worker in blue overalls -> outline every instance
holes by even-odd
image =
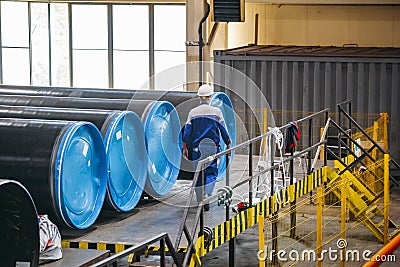
[[[231,142],[231,140],[227,131],[222,113],[220,109],[209,105],[213,91],[212,86],[205,84],[199,87],[198,94],[197,94],[200,98],[200,105],[192,109],[189,113],[187,121],[184,128],[183,141],[184,156],[187,156],[187,151],[191,149],[192,155],[192,160],[194,163],[194,170],[197,166],[197,162],[220,151],[220,135],[229,149]],[[216,178],[218,175],[218,170],[217,159],[216,159],[208,165],[205,170],[205,179],[204,196],[211,196],[215,185]],[[200,201],[200,192],[201,176],[198,177],[196,188],[197,201]],[[207,203],[204,207],[205,210],[209,210],[209,204]]]

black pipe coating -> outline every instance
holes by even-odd
[[[107,163],[104,148],[100,134],[94,125],[88,122],[78,122],[54,120],[36,120],[0,118],[0,172],[2,176],[19,181],[29,190],[40,214],[48,214],[51,219],[73,228],[87,228],[94,222],[98,215],[96,206],[103,204],[107,180]],[[68,200],[75,199],[79,200],[81,198],[93,203],[87,204],[87,210],[80,210],[79,213],[86,216],[81,222],[76,217],[71,218],[67,212],[62,213],[62,209],[68,205],[73,208],[74,204],[62,202]],[[87,189],[83,188],[70,188],[67,184],[72,180],[82,181],[82,187],[87,183],[96,183],[90,197],[84,195],[88,192],[80,191]],[[64,170],[73,165],[76,169],[68,172],[75,177],[64,175]],[[71,197],[72,192],[61,191],[69,187],[71,191],[76,189],[77,196]],[[86,150],[90,152],[88,157],[80,155]],[[90,165],[85,165],[85,158],[90,159]],[[93,180],[83,181],[85,177]],[[65,199],[62,194],[69,194]],[[83,145],[88,147],[79,150]],[[58,180],[62,185],[56,185]]]
[[[177,106],[184,102],[197,97],[196,92],[178,91],[168,91],[146,90],[134,90],[112,89],[77,88],[65,87],[44,87],[34,86],[0,85],[0,95],[30,95],[45,96],[68,97],[93,98],[123,99],[142,100],[150,100],[167,101],[171,103],[175,106]]]
[[[11,180],[6,180],[0,179],[0,256],[1,266],[10,267],[17,266],[16,262],[28,264],[27,266],[38,266],[39,256],[39,233],[38,216],[35,205],[28,191],[18,182]]]
[[[104,138],[105,132],[107,129],[106,127],[102,129],[103,126],[111,120],[113,116],[120,111],[105,110],[97,109],[78,109],[64,108],[46,107],[24,106],[16,106],[0,105],[0,118],[12,118],[35,119],[65,120],[72,121],[88,121],[93,123],[101,132]]]
[[[0,105],[23,106],[50,107],[72,108],[77,109],[92,109],[115,110],[125,110],[132,111],[141,116],[145,113],[145,111],[155,102],[151,100],[139,100],[117,99],[88,98],[68,97],[33,96],[20,95],[0,95]]]

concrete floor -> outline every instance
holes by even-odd
[[[120,214],[105,210],[91,229],[85,232],[67,231],[62,232],[63,240],[98,242],[137,244],[160,233],[167,232],[174,244],[175,242],[184,211],[184,205],[188,200],[191,181],[178,180],[170,194],[160,201],[149,201],[142,203],[129,214]],[[298,210],[297,217],[298,227],[295,233],[301,238],[301,242],[290,238],[287,232],[290,223],[288,215],[278,222],[278,232],[280,236],[278,240],[278,249],[286,248],[301,251],[315,248],[315,233],[309,234],[315,230],[315,204],[306,203]],[[258,266],[257,254],[258,250],[258,228],[254,226],[238,236],[236,240],[235,266]],[[347,240],[349,249],[368,249],[375,252],[382,247],[369,230],[362,225],[355,227],[356,223],[348,222]],[[325,241],[340,231],[340,208],[333,207],[325,211],[324,222],[330,222],[323,227],[325,248],[331,247],[336,248],[336,237],[330,242]],[[231,186],[248,177],[248,156],[236,155],[232,163],[230,174]],[[203,266],[228,266],[228,244],[224,244],[202,258]],[[225,208],[212,202],[210,211],[205,213],[205,225],[213,227],[225,221]],[[400,223],[400,191],[395,189],[391,197],[391,216],[395,222]],[[234,201],[238,202],[241,197],[246,197],[248,187],[247,183],[234,191]],[[295,177],[300,178],[305,177],[305,166],[299,163],[305,162],[295,161]],[[190,208],[187,223],[188,228],[192,233],[196,208]],[[293,265],[308,266],[311,262],[280,262],[280,266],[289,266]],[[271,226],[266,222],[265,232],[267,241],[270,237]],[[159,260],[156,256],[142,260],[152,264]],[[348,262],[347,266],[362,266],[361,262]],[[225,185],[225,180],[217,183],[215,191]],[[338,266],[338,262],[331,262],[325,261],[324,265]],[[259,157],[253,157],[253,166],[257,166]],[[187,246],[186,240],[183,236],[181,246]],[[399,264],[392,263],[385,266],[398,266]],[[396,255],[400,261],[400,251]],[[196,202],[192,200],[192,205]]]

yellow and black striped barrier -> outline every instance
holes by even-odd
[[[112,253],[118,253],[123,251],[131,247],[136,245],[137,244],[121,243],[98,242],[78,241],[62,241],[61,246],[62,244],[62,248],[70,248],[85,249],[104,250],[108,250]],[[148,246],[146,250],[145,251],[146,254],[156,253],[160,251],[160,246]],[[186,247],[179,247],[177,251],[175,252],[180,253],[186,253],[187,249]],[[165,247],[165,252],[169,251],[168,247]]]
[[[323,167],[302,179],[298,181],[294,184],[266,199],[258,203],[254,206],[245,210],[244,210],[233,217],[219,225],[213,228],[213,238],[209,246],[206,250],[206,254],[221,245],[258,223],[258,214],[266,218],[275,213],[280,209],[284,207],[288,204],[307,194],[324,183],[327,178],[327,167]]]

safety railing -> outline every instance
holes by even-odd
[[[350,170],[351,172],[356,164],[362,164],[365,168],[366,164],[362,161],[367,158],[373,162],[376,161],[376,157],[373,156],[373,152],[376,148],[382,155],[387,153],[371,136],[367,134],[363,128],[351,117],[351,101],[346,101],[337,105],[339,113],[339,122],[338,124],[332,121],[332,125],[339,131],[338,138],[338,148],[339,153],[337,156],[332,150],[328,149],[327,151],[343,164],[341,152],[342,152],[342,145],[348,153],[354,156],[356,160],[345,168],[345,170]],[[361,135],[371,143],[370,148],[366,149],[361,145],[352,137],[351,132],[351,128],[354,126]],[[390,179],[395,186],[400,187],[400,183],[390,174]],[[393,164],[396,169],[400,169],[400,164],[391,158],[389,163]],[[342,118],[341,120],[342,114],[348,121],[348,128],[346,129],[344,128]],[[356,155],[353,148],[355,145],[362,151],[360,155]],[[345,111],[344,105],[348,105],[348,112]],[[347,141],[341,140],[343,135]]]
[[[148,246],[157,242],[160,242],[160,266],[164,267],[166,264],[165,258],[166,256],[166,252],[165,248],[167,247],[169,251],[170,256],[172,257],[175,264],[178,267],[182,266],[180,261],[179,261],[175,250],[169,237],[167,233],[163,233],[158,235],[139,244],[129,248],[119,253],[113,255],[99,262],[90,266],[94,267],[113,266],[117,266],[119,260],[132,254],[146,250]]]
[[[253,169],[253,150],[255,143],[267,138],[271,138],[271,151],[274,151],[275,145],[273,133],[269,132],[242,143],[231,148],[201,160],[198,162],[184,213],[175,244],[175,249],[178,248],[182,240],[184,234],[188,243],[187,251],[183,260],[182,266],[187,266],[193,256],[199,262],[196,256],[195,237],[198,230],[199,239],[204,243],[200,247],[206,247],[210,237],[210,230],[204,224],[204,205],[218,199],[219,203],[226,205],[226,221],[229,221],[230,217],[229,200],[228,201],[230,191],[242,185],[248,184],[248,192],[249,206],[252,207],[253,195],[253,183],[259,176],[269,172],[271,185],[270,190],[270,196],[274,194],[274,186],[275,182],[274,171],[280,166],[274,162],[274,153],[271,153],[271,167],[267,168],[262,171],[255,173]],[[290,186],[294,182],[293,167],[294,159],[307,155],[308,162],[307,167],[307,174],[311,173],[311,169],[312,151],[317,149],[320,146],[326,144],[325,139],[312,145],[312,132],[314,127],[313,122],[317,116],[325,116],[325,121],[328,121],[329,109],[325,109],[300,119],[296,121],[300,124],[305,123],[308,127],[308,141],[307,148],[294,154],[293,152],[282,162],[289,163]],[[205,199],[203,197],[204,193],[205,175],[204,171],[206,166],[213,161],[222,157],[226,157],[226,175],[225,182],[226,186],[215,194]],[[248,148],[248,158],[249,170],[248,177],[231,187],[230,178],[230,172],[229,155],[234,152],[244,148]],[[200,197],[196,212],[192,231],[190,233],[187,222],[189,211],[197,183],[200,178]],[[235,248],[234,238],[229,239],[229,265],[233,266],[234,262]],[[290,123],[278,128],[283,131],[290,127]],[[325,156],[324,165],[328,164]],[[205,254],[203,250],[200,254],[202,256]],[[290,204],[295,206],[295,201]],[[290,235],[294,235],[293,231]]]

